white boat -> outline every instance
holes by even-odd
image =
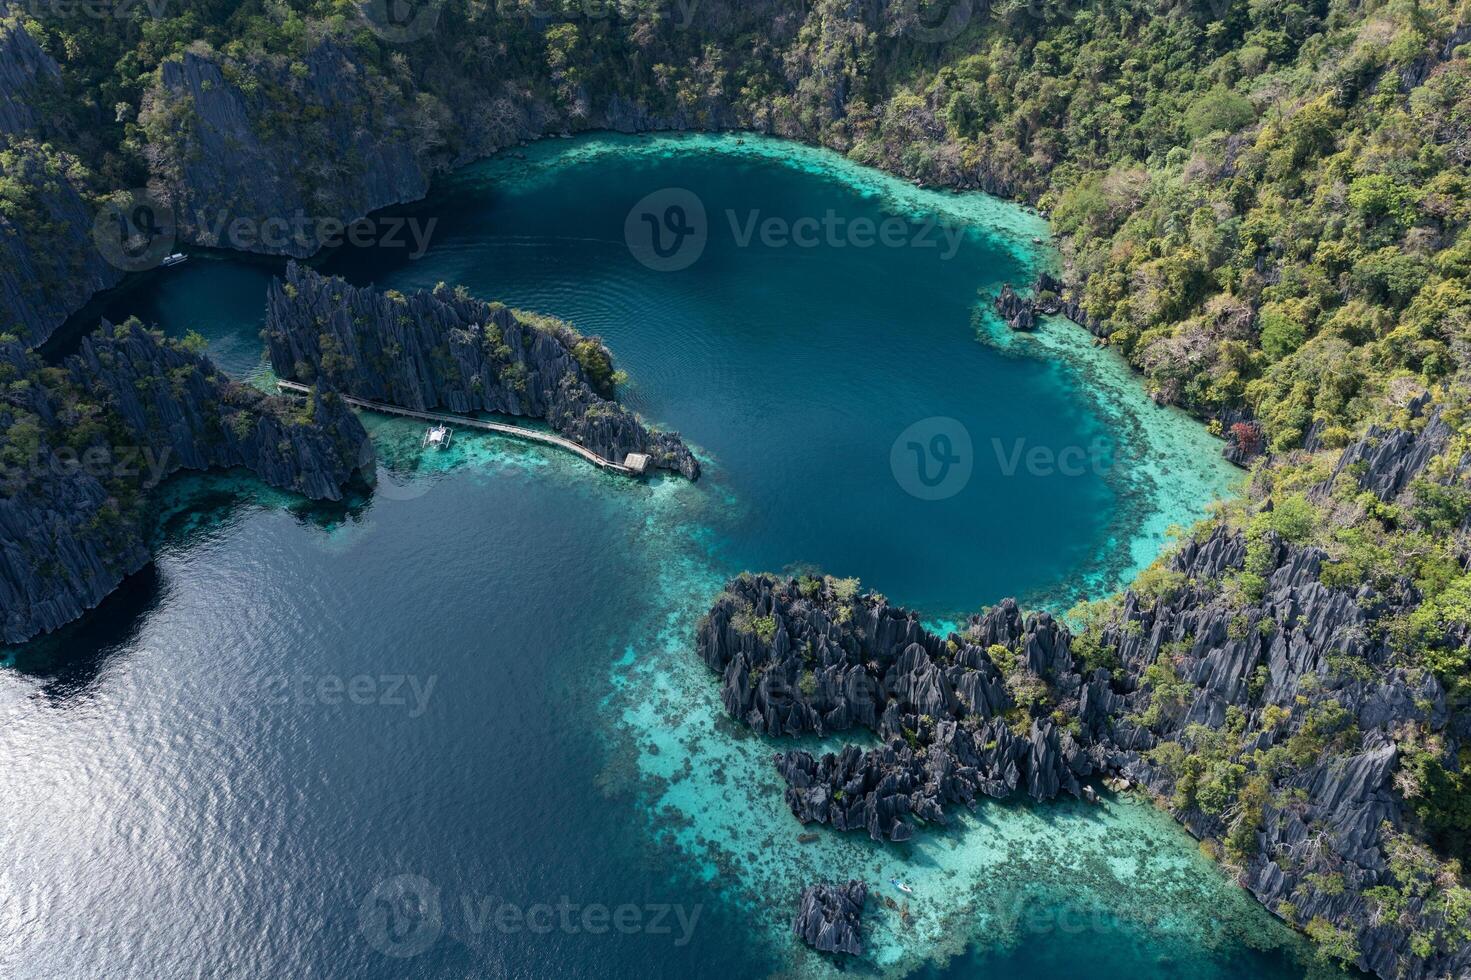
[[[164,258],[161,262],[161,266],[165,268],[176,266],[186,262],[188,257],[183,253],[174,253]]]
[[[908,894],[912,894],[913,890],[910,886],[892,877],[889,882],[902,892]]]
[[[442,449],[446,448],[452,443],[453,431],[445,425],[439,424],[427,430],[422,441],[422,445],[427,448]]]

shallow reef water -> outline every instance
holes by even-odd
[[[769,757],[785,745],[755,736],[723,715],[716,683],[694,654],[694,627],[726,580],[740,571],[813,567],[862,580],[940,624],[1010,595],[1055,610],[1114,589],[1156,556],[1169,525],[1190,523],[1237,478],[1201,425],[1152,403],[1119,359],[1066,322],[1011,336],[987,313],[990,295],[1050,261],[1040,218],[989,197],[922,190],[823,152],[760,137],[723,135],[547,140],[461,171],[397,215],[437,219],[428,251],[341,250],[323,270],[400,291],[449,282],[604,336],[629,376],[622,397],[653,421],[682,431],[707,464],[700,483],[604,475],[567,454],[465,430],[445,452],[424,452],[418,425],[368,417],[379,453],[378,487],[335,505],[308,505],[233,474],[176,478],[161,499],[156,563],[84,622],[13,652],[0,681],[0,803],[10,834],[0,875],[0,975],[49,976],[131,972],[349,976],[1040,976],[1085,969],[1094,977],[1293,977],[1317,968],[1302,941],[1224,877],[1167,815],[1134,798],[1040,806],[987,803],[900,846],[822,829],[804,844]],[[203,256],[99,305],[114,320],[132,312],[178,335],[197,328],[232,375],[257,373],[267,266]],[[852,877],[871,883],[864,956],[841,963],[810,953],[789,934],[798,891],[812,881]],[[674,188],[696,196],[709,219],[701,255],[683,269],[662,271],[637,260],[625,225],[645,199]],[[502,928],[478,912],[559,904],[698,909],[691,931]],[[739,237],[754,213],[790,224],[830,212],[844,220],[899,221],[901,246],[767,246]],[[919,425],[921,460],[940,419],[954,420],[970,442],[969,477],[942,497],[905,470],[904,433]],[[1103,447],[1079,473],[1005,465],[1018,445],[1057,456],[1068,447]],[[927,225],[955,251],[913,244]]]

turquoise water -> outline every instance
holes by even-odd
[[[1012,594],[1059,603],[1106,588],[1153,555],[1165,525],[1189,521],[1232,479],[1199,427],[1149,404],[1122,366],[1061,323],[1025,339],[1005,336],[976,306],[1004,280],[1030,280],[1036,220],[988,198],[924,193],[828,155],[762,139],[591,139],[541,144],[458,175],[405,215],[440,219],[423,259],[382,251],[334,255],[327,269],[392,289],[459,281],[482,295],[565,317],[608,340],[631,377],[623,396],[651,419],[680,429],[708,462],[704,480],[634,483],[541,448],[465,433],[448,452],[422,456],[416,426],[370,419],[382,460],[378,492],[340,507],[305,507],[233,476],[176,480],[156,564],[81,626],[19,651],[0,685],[0,778],[8,825],[20,828],[2,860],[0,975],[73,975],[101,962],[118,972],[361,975],[828,975],[835,969],[786,934],[797,891],[815,878],[900,876],[916,888],[907,913],[871,904],[867,955],[846,968],[865,975],[1040,976],[1079,962],[1100,976],[1301,976],[1300,943],[1218,873],[1164,814],[1125,799],[1097,808],[986,805],[954,829],[897,847],[829,833],[802,845],[768,758],[775,748],[721,717],[714,681],[692,655],[693,624],[731,573],[808,562],[867,582],[939,619]],[[174,333],[198,328],[232,374],[256,371],[265,268],[201,257],[117,301]],[[652,270],[630,253],[624,223],[636,201],[670,186],[694,193],[712,220],[702,254],[682,270]],[[909,245],[742,248],[725,219],[760,208],[763,217],[905,218]],[[493,928],[478,910],[565,902],[580,909],[669,906],[671,932]],[[954,419],[971,442],[970,479],[931,500],[900,434],[936,416]],[[1104,439],[1103,463],[1072,476],[1024,466],[1007,476],[991,441],[1060,452]],[[965,231],[951,256],[912,243],[932,214]]]

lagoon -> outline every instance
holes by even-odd
[[[404,291],[448,282],[604,336],[629,378],[622,397],[652,421],[680,430],[707,462],[702,481],[631,482],[550,450],[465,431],[446,452],[423,455],[415,425],[371,418],[381,462],[379,489],[342,507],[308,507],[227,474],[170,483],[156,564],[80,625],[16,651],[0,680],[0,803],[16,833],[0,866],[7,893],[20,896],[0,943],[0,974],[69,976],[101,962],[127,972],[353,976],[834,975],[785,933],[801,885],[827,876],[902,877],[916,887],[908,918],[870,904],[870,951],[848,969],[865,975],[1038,976],[1078,962],[1100,976],[1302,976],[1301,943],[1216,871],[1164,814],[1126,800],[1101,807],[985,805],[958,827],[897,847],[824,831],[808,845],[782,802],[768,744],[721,717],[715,682],[693,656],[693,625],[729,575],[810,566],[864,581],[939,623],[1010,595],[1056,610],[1117,587],[1158,553],[1168,525],[1189,523],[1236,478],[1198,424],[1152,404],[1119,361],[1069,324],[1013,337],[989,313],[989,296],[1051,262],[1040,219],[989,197],[923,191],[820,151],[754,137],[594,137],[538,143],[442,179],[429,199],[388,213],[433,229],[422,257],[405,248],[340,249],[323,271]],[[112,318],[135,314],[176,334],[199,329],[224,368],[243,378],[259,371],[267,264],[201,255],[99,305]],[[592,932],[581,912],[637,908],[637,929]],[[544,905],[558,924],[544,933],[526,915]],[[484,912],[518,909],[516,929]]]

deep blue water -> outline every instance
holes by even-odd
[[[326,270],[398,290],[458,282],[482,296],[561,316],[606,339],[631,379],[623,397],[651,419],[681,430],[711,462],[703,482],[636,484],[536,448],[465,435],[451,453],[421,459],[413,426],[373,420],[384,469],[378,493],[342,506],[310,507],[236,477],[183,478],[172,484],[156,563],[81,624],[18,651],[0,679],[0,897],[0,976],[762,976],[790,966],[791,942],[774,929],[806,881],[757,867],[792,844],[796,823],[757,805],[734,762],[725,791],[694,797],[694,809],[751,815],[749,835],[682,845],[679,830],[706,825],[657,801],[682,777],[651,777],[650,746],[674,769],[723,764],[660,734],[712,710],[714,682],[688,669],[692,616],[732,572],[807,562],[866,582],[937,617],[1012,594],[1075,593],[1129,565],[1122,544],[1138,533],[1132,473],[1004,474],[995,449],[1141,443],[1066,365],[977,342],[974,307],[1001,282],[1030,279],[1024,218],[970,229],[953,258],[925,248],[740,248],[723,212],[882,218],[910,207],[829,174],[735,151],[660,154],[596,140],[623,152],[537,149],[460,174],[403,215],[438,218],[429,253],[413,262],[399,249],[336,254]],[[923,968],[932,977],[1047,976],[1072,963],[1100,977],[1299,975],[1285,932],[1213,878],[1170,822],[1144,811],[1126,820],[1179,860],[1138,886],[1218,892],[1186,926],[1141,922],[1057,931],[1001,949],[980,929],[962,956]],[[203,257],[99,305],[112,318],[134,313],[175,333],[199,329],[223,367],[243,377],[258,367],[266,266]],[[624,219],[640,197],[668,186],[695,191],[713,219],[703,256],[677,273],[646,269],[627,249]],[[971,481],[946,500],[920,500],[890,454],[901,431],[941,415],[958,420],[973,442]],[[763,775],[768,745],[703,720],[697,733]],[[1129,877],[1101,854],[1084,903],[1128,902]],[[1054,890],[1032,900],[1043,911],[1068,904]],[[1195,505],[1220,486],[1182,485]],[[662,718],[626,721],[652,704]]]

